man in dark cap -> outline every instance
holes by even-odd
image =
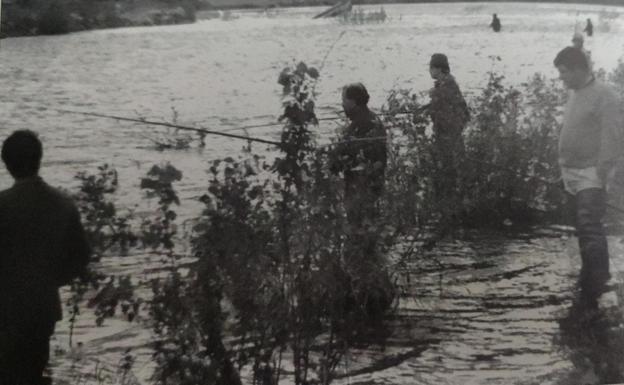
[[[565,108],[562,128],[559,140],[559,161],[562,177],[566,191],[573,197],[576,207],[576,228],[582,264],[579,280],[581,291],[593,302],[606,288],[606,284],[610,277],[608,247],[602,221],[606,208],[605,188],[607,176],[615,164],[622,158],[623,143],[621,102],[615,91],[605,84],[595,79],[590,70],[586,55],[578,48],[567,47],[556,55],[554,63],[565,86],[572,90]]]
[[[459,209],[455,205],[459,204],[458,185],[458,167],[463,160],[464,152],[464,146],[462,132],[469,119],[469,110],[458,85],[451,74],[447,56],[439,52],[431,56],[430,67],[430,74],[434,81],[434,86],[430,92],[429,114],[433,124],[433,157],[439,173],[434,178],[434,188],[436,195],[441,201],[444,206],[454,210]]]
[[[49,339],[53,333],[56,321],[61,320],[61,305],[58,288],[69,283],[84,272],[90,255],[90,251],[77,208],[71,200],[62,193],[46,184],[38,175],[42,154],[42,145],[35,133],[25,130],[14,132],[4,141],[1,152],[2,159],[15,182],[12,187],[0,193],[0,384],[23,385],[35,385],[51,383],[42,377],[49,358]]]
[[[348,222],[354,229],[360,229],[364,226],[373,224],[377,215],[377,203],[383,191],[387,154],[386,149],[386,132],[380,120],[368,107],[369,95],[364,85],[360,83],[355,83],[344,86],[342,93],[342,106],[347,117],[351,122],[344,131],[341,140],[334,152],[333,171],[343,171],[345,184],[345,203]]]

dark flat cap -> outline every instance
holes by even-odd
[[[430,62],[430,66],[440,68],[449,68],[449,66],[448,59],[446,55],[441,53],[436,53],[432,55]]]

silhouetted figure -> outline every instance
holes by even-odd
[[[591,37],[593,34],[593,25],[591,21],[592,20],[588,18],[586,24],[586,26],[584,30],[587,34],[587,36]]]
[[[437,174],[434,178],[434,191],[442,206],[449,209],[449,215],[458,211],[460,203],[459,178],[459,168],[464,159],[464,146],[462,134],[464,128],[470,117],[468,108],[460,89],[455,79],[451,74],[447,56],[438,52],[431,57],[429,73],[434,80],[434,86],[430,92],[429,114],[433,124],[433,158],[436,164]]]
[[[494,32],[500,32],[500,31],[502,27],[500,20],[498,17],[496,13],[494,13],[493,16],[492,23],[491,21],[490,27],[492,28]]]
[[[576,227],[582,264],[579,280],[579,285],[583,293],[591,299],[595,299],[606,290],[605,283],[610,279],[608,247],[602,221],[606,208],[605,184],[607,175],[621,156],[623,150],[621,103],[615,91],[595,78],[590,71],[586,56],[581,50],[573,47],[567,47],[556,55],[554,63],[565,86],[573,91],[566,105],[559,141],[559,162],[565,188],[575,201]]]
[[[35,385],[50,383],[50,379],[43,379],[43,372],[49,360],[49,340],[54,331],[55,323],[62,318],[61,305],[58,288],[69,283],[84,272],[90,255],[90,251],[77,208],[70,198],[46,184],[38,174],[42,153],[42,145],[35,133],[26,130],[13,132],[3,143],[1,156],[8,170],[15,180],[14,186],[0,193],[0,384]]]

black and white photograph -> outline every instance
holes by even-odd
[[[624,0],[483,1],[409,0],[0,0],[0,385],[624,385]]]

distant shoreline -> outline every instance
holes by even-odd
[[[192,23],[196,21],[196,12],[243,9],[267,9],[279,7],[308,7],[312,6],[327,7],[335,4],[340,0],[176,0],[108,0],[86,3],[81,0],[31,0],[27,6],[20,5],[20,0],[2,0],[0,38],[12,37],[62,34],[80,31],[124,27]],[[484,0],[451,1],[442,0],[352,0],[353,5],[370,5],[440,3],[518,3],[518,1]],[[582,0],[560,0],[546,2],[556,4],[582,4],[616,6],[624,6],[624,0],[600,0],[596,1]],[[546,3],[538,0],[526,0],[519,3]]]
[[[278,7],[298,7],[321,6],[330,6],[335,4],[340,0],[204,0],[202,2],[208,10],[259,9]],[[494,0],[468,0],[464,1],[442,0],[352,0],[353,5],[375,5],[398,4],[445,3],[544,3],[548,3],[600,5],[624,6],[624,0],[599,0],[595,1],[587,0],[571,0],[549,1],[532,0],[518,1]]]
[[[0,38],[13,37],[63,34],[80,31],[123,27],[146,26],[191,23],[196,22],[196,12],[201,0],[178,0],[174,2],[166,0],[109,0],[97,1],[69,0],[30,0],[26,2],[19,0],[2,0]]]

